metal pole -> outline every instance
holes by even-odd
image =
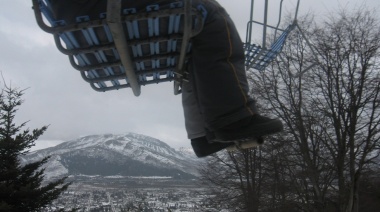
[[[280,4],[279,17],[278,22],[276,27],[275,32],[274,40],[276,40],[277,34],[278,29],[281,23],[282,18],[282,14],[283,0],[281,0]]]
[[[185,63],[188,45],[190,39],[192,35],[192,13],[191,15],[192,9],[192,0],[185,0],[184,3],[184,28],[182,42],[181,46],[181,50],[178,61],[177,69],[175,74],[174,89],[174,94],[176,95],[180,93],[180,89],[183,78],[183,71]]]
[[[296,22],[298,17],[298,13],[300,2],[300,0],[298,0],[297,3],[296,11],[294,21]]]
[[[128,49],[129,49],[126,39],[127,38],[124,32],[121,17],[121,0],[108,0],[107,7],[107,22],[111,32],[112,33],[115,46],[120,56],[121,62],[123,64],[126,74],[127,79],[132,89],[135,96],[139,96],[141,93],[141,87],[138,81]]]
[[[266,46],[266,40],[267,28],[267,24],[268,8],[268,1],[270,0],[265,0],[265,5],[264,18],[263,33],[263,37],[262,46],[265,50]]]
[[[250,44],[252,39],[252,27],[253,21],[254,5],[254,0],[251,0],[250,17],[250,19],[249,19],[247,28],[246,41],[247,44]]]

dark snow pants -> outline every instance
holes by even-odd
[[[203,4],[208,12],[203,31],[192,39],[192,67],[190,71],[191,78],[190,83],[184,84],[183,89],[183,104],[186,128],[190,139],[199,137],[205,135],[205,128],[211,131],[224,127],[232,123],[252,115],[256,112],[255,102],[252,98],[248,96],[248,84],[244,64],[245,57],[241,40],[233,22],[225,10],[215,0],[192,0],[194,2]]]
[[[206,127],[210,132],[252,115],[256,112],[254,100],[248,96],[248,85],[244,65],[244,53],[241,39],[231,19],[225,10],[214,0],[191,0],[195,6],[201,4],[207,11],[207,16],[202,32],[196,36],[192,38],[192,47],[191,68],[190,72],[191,78],[190,83],[183,84],[183,104],[186,126],[189,138],[196,138],[205,135]],[[85,15],[89,15],[91,19],[97,19],[100,13],[105,12],[107,0],[50,0],[56,19],[63,19],[70,23],[75,21],[75,17]],[[160,4],[160,7],[178,0],[122,0],[123,8],[135,7],[138,11],[145,10],[146,5],[155,4]]]

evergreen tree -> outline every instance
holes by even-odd
[[[58,197],[64,191],[68,188],[69,184],[64,182],[66,178],[62,178],[53,182],[42,185],[44,177],[44,169],[41,167],[48,161],[49,156],[39,161],[29,163],[25,165],[21,164],[20,156],[25,155],[35,142],[44,132],[47,128],[47,126],[35,130],[24,129],[27,121],[19,125],[15,124],[14,119],[19,106],[24,102],[21,98],[24,90],[14,89],[5,85],[0,94],[0,184],[0,211],[15,211],[19,212],[28,211],[36,211],[49,204]]]

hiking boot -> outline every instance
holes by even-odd
[[[193,150],[197,157],[199,157],[199,158],[208,156],[224,149],[230,146],[234,146],[234,143],[232,142],[223,142],[225,143],[217,142],[209,143],[206,137],[204,136],[205,137],[194,138],[196,139],[191,139],[191,143]]]
[[[222,128],[214,131],[213,133],[215,138],[214,141],[219,142],[243,141],[249,139],[255,139],[264,136],[272,134],[277,133],[283,130],[283,126],[280,120],[272,119],[256,114],[252,116]]]
[[[264,141],[262,137],[261,137],[257,139],[255,138],[251,139],[227,142],[218,142],[214,140],[215,141],[209,142],[206,136],[202,137],[196,138],[195,139],[191,139],[191,144],[193,148],[193,150],[197,157],[200,158],[205,157],[225,149],[230,152],[238,150],[253,148],[261,145]]]

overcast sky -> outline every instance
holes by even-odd
[[[18,123],[29,121],[27,126],[32,129],[46,125],[50,125],[46,132],[37,143],[38,148],[54,145],[59,141],[65,141],[92,134],[135,132],[151,136],[159,139],[174,147],[190,146],[185,129],[180,96],[173,95],[173,82],[163,84],[144,86],[140,97],[135,97],[130,89],[126,89],[102,93],[92,90],[88,84],[82,80],[80,73],[71,67],[67,57],[58,51],[55,46],[52,35],[45,33],[37,26],[31,6],[31,0],[0,0],[0,70],[6,82],[14,87],[28,88],[23,97],[25,101],[17,114],[16,119]],[[323,18],[328,14],[345,7],[351,8],[359,6],[365,2],[369,8],[379,8],[380,0],[301,0],[300,16],[311,11],[318,17]],[[227,10],[236,24],[243,40],[245,39],[245,29],[249,14],[250,0],[220,0],[220,2]],[[273,20],[277,20],[278,11],[276,5],[280,0],[272,0],[270,6],[270,15]],[[291,12],[296,5],[297,0],[284,0],[285,12]],[[264,0],[256,0],[256,15],[261,16]]]

